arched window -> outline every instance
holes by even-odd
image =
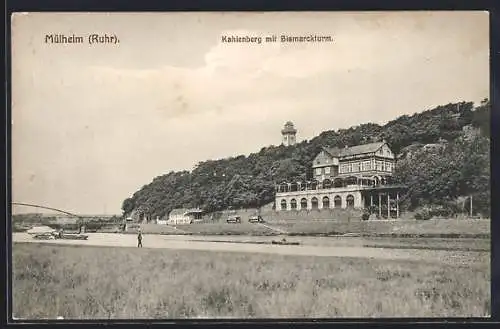
[[[310,189],[312,190],[316,190],[318,188],[319,182],[317,180],[313,180],[310,185]]]
[[[294,182],[290,184],[290,192],[291,190],[293,192],[298,191],[298,184],[295,182]]]
[[[323,188],[326,189],[331,188],[332,186],[332,181],[329,179],[325,179],[323,182]]]
[[[349,176],[351,177],[346,178],[346,184],[347,186],[352,185],[356,185],[358,184],[357,179],[357,177],[353,176]]]
[[[293,210],[297,209],[297,203],[295,199],[291,199],[290,203],[291,207],[292,211]]]
[[[334,197],[334,207],[337,208],[341,208],[342,206],[342,201],[341,197],[337,195],[337,196]]]
[[[330,201],[328,197],[326,195],[324,198],[323,196],[322,203],[322,208],[326,209],[330,208]]]
[[[285,199],[282,199],[281,202],[281,210],[286,210],[287,208],[287,203]]]
[[[314,196],[311,200],[311,203],[312,209],[318,209],[318,199],[315,197]]]
[[[338,188],[339,187],[343,187],[343,180],[341,178],[338,178],[334,179],[334,184],[333,182],[334,187]]]
[[[354,196],[352,195],[348,195],[346,198],[346,204],[348,208],[353,208],[354,206]]]
[[[307,209],[307,200],[306,198],[302,198],[300,204],[301,202],[301,209]]]

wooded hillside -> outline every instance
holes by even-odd
[[[231,208],[257,207],[274,201],[274,183],[295,179],[312,179],[311,162],[322,146],[343,147],[378,141],[385,139],[399,157],[395,174],[396,181],[410,186],[407,195],[403,197],[403,207],[410,210],[427,206],[439,206],[460,211],[460,199],[465,205],[464,197],[474,196],[475,210],[489,217],[490,205],[490,156],[489,152],[490,120],[490,102],[486,99],[475,109],[472,102],[465,102],[449,104],[409,116],[403,115],[385,125],[367,123],[345,129],[326,131],[309,141],[305,141],[289,147],[281,146],[263,147],[259,152],[215,161],[200,162],[193,171],[172,172],[155,178],[123,202],[122,209],[126,216],[133,211],[138,214],[145,213],[151,218],[162,217],[175,208],[186,207],[200,207],[208,212]]]

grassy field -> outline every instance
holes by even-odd
[[[444,250],[485,251],[490,251],[491,247],[491,239],[472,239],[468,238],[464,239],[434,238],[388,238],[366,237],[360,239],[364,242],[361,244],[365,247],[377,247],[381,248],[384,247],[388,248],[421,249]]]
[[[490,234],[490,220],[465,220],[443,219],[441,220],[430,220],[424,221],[410,220],[388,221],[363,221],[347,222],[325,221],[309,222],[311,221],[284,222],[268,223],[271,225],[282,229],[290,234],[338,233],[357,233],[369,235],[388,234],[398,235],[413,234],[423,235],[442,234],[472,235],[479,234]]]
[[[386,221],[362,221],[344,222],[331,220],[325,221],[270,221],[263,225],[245,222],[238,224],[229,224],[224,222],[191,224],[187,225],[178,225],[176,229],[167,225],[147,224],[141,224],[144,233],[159,234],[182,234],[205,235],[249,235],[266,236],[284,234],[293,236],[302,235],[330,235],[352,233],[360,234],[366,236],[421,237],[449,237],[453,238],[466,237],[479,237],[488,238],[490,234],[490,220],[467,220],[443,219],[439,220],[418,221],[414,220]],[[133,229],[130,233],[136,233]]]
[[[490,267],[487,259],[474,265],[432,263],[365,259],[327,258],[190,251],[180,251],[153,249],[57,246],[16,243],[13,247],[13,313],[19,318],[54,318],[58,316],[81,319],[136,318],[192,318],[235,317],[240,318],[301,317],[377,317],[490,316]],[[463,256],[477,259],[477,254],[464,252]]]

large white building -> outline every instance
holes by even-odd
[[[312,181],[283,182],[276,185],[276,192],[275,203],[277,211],[294,211],[333,208],[375,209],[381,217],[399,217],[399,193],[404,186],[391,184],[392,176],[395,166],[396,157],[385,141],[342,148],[323,148],[312,162],[313,176]]]
[[[168,220],[164,223],[168,225],[172,225],[189,224],[193,222],[195,220],[201,219],[203,211],[202,210],[197,208],[195,209],[189,209],[182,208],[178,209],[174,209],[169,213]]]

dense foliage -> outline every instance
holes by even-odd
[[[132,213],[146,214],[151,218],[168,214],[172,209],[182,207],[200,207],[208,212],[230,208],[253,207],[264,205],[274,200],[274,183],[295,179],[310,179],[312,175],[310,164],[322,146],[351,146],[385,139],[400,158],[396,170],[396,180],[411,187],[404,199],[407,208],[412,209],[426,205],[453,203],[461,196],[472,196],[477,200],[476,209],[484,213],[489,212],[490,179],[489,166],[489,141],[490,103],[485,99],[480,106],[473,108],[473,102],[449,104],[409,116],[403,115],[383,126],[370,123],[336,131],[326,131],[309,141],[305,141],[289,147],[281,146],[263,147],[259,152],[215,161],[211,160],[199,163],[193,171],[172,172],[154,179],[123,202],[122,209],[125,215]],[[432,147],[422,147],[427,144],[437,144]]]

